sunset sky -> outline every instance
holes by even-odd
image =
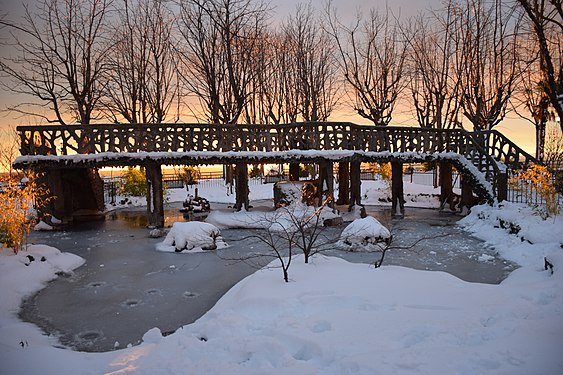
[[[501,131],[528,152],[533,153],[535,141],[534,129],[531,124],[518,118],[515,114],[511,114],[500,124],[495,128]],[[15,96],[9,92],[0,91],[0,116],[0,130],[7,130],[16,126],[33,124],[35,120],[31,118],[19,118],[3,110],[8,106],[30,100],[21,96]],[[343,20],[351,22],[358,12],[365,13],[371,6],[380,9],[385,9],[386,1],[364,0],[332,0],[332,4],[336,7]],[[407,19],[429,8],[436,8],[440,6],[442,0],[395,0],[387,2],[395,15],[400,15],[402,19]],[[270,3],[273,9],[272,14],[272,22],[277,22],[282,20],[294,11],[296,5],[304,2],[299,0],[272,0]],[[13,0],[0,0],[0,14],[7,14],[9,19],[16,20],[20,17],[23,11],[23,6],[21,2]],[[351,108],[344,103],[331,117],[332,120],[347,121],[366,124],[371,123],[354,114]],[[408,109],[404,105],[398,107],[393,116],[392,124],[399,124],[416,126],[416,122]],[[325,1],[311,1],[315,8],[320,10],[324,7]],[[5,56],[11,54],[8,49],[2,48],[0,55]],[[0,38],[6,38],[6,29],[0,29]],[[33,1],[25,1],[33,8]],[[6,132],[2,131],[3,138]],[[193,119],[185,119],[190,122]]]

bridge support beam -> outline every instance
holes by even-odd
[[[472,188],[470,183],[467,178],[462,175],[461,178],[461,200],[459,205],[460,211],[461,209],[462,214],[467,214],[469,209],[474,205],[474,200]]]
[[[299,181],[300,169],[300,164],[298,163],[290,163],[289,166],[289,180],[292,181]]]
[[[155,228],[160,228],[164,227],[164,208],[162,174],[162,172],[160,164],[153,162],[146,162],[145,166],[147,186],[147,203],[148,227]]]
[[[346,162],[338,162],[338,183],[339,191],[338,198],[335,204],[342,205],[350,205],[350,163]]]
[[[69,223],[75,220],[79,220],[98,219],[103,218],[102,212],[104,208],[103,197],[103,184],[95,168],[71,168],[69,169],[51,169],[40,178],[40,183],[46,186],[48,190],[47,195],[49,199],[39,216],[49,222],[49,216],[53,216],[62,221],[63,224]]]
[[[249,195],[248,176],[248,172],[247,163],[238,162],[235,166],[235,184],[236,198],[234,207],[236,211],[240,211],[244,207],[245,211],[249,209]]]
[[[403,163],[398,161],[391,161],[392,173],[392,188],[391,186],[392,194],[392,216],[400,218],[404,217],[404,204],[403,181]]]
[[[319,205],[322,205],[326,199],[330,198],[330,202],[328,204],[329,208],[334,206],[334,187],[333,162],[324,160],[319,163],[319,174],[318,197]]]
[[[440,192],[440,210],[444,210],[447,204],[449,206],[450,210],[454,210],[454,204],[453,197],[454,199],[453,188],[453,171],[452,164],[447,161],[440,161],[439,166]]]
[[[352,161],[350,164],[350,202],[349,200],[350,207],[357,205],[361,205],[361,162],[357,161]]]

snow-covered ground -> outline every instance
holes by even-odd
[[[258,271],[237,284],[201,319],[163,338],[157,328],[147,331],[142,345],[105,353],[82,353],[54,347],[55,340],[42,335],[38,328],[17,319],[20,299],[41,288],[57,272],[68,272],[81,265],[81,259],[37,244],[16,255],[6,252],[0,258],[0,360],[3,374],[187,374],[394,374],[563,374],[563,220],[559,217],[543,221],[525,206],[507,204],[502,207],[477,206],[461,224],[495,247],[501,255],[523,265],[499,285],[468,283],[446,273],[415,270],[396,266],[384,266],[376,269],[369,265],[349,263],[341,259],[317,256],[305,265],[302,256],[295,258],[289,270],[290,283],[284,283],[280,269],[268,268]],[[544,256],[554,265],[553,272],[544,269]],[[213,194],[200,194],[213,201]],[[27,255],[34,255],[31,263]]]
[[[440,193],[440,189],[432,186],[427,186],[404,181],[405,206],[410,207],[421,207],[438,208],[439,204],[438,197]],[[387,205],[391,206],[391,194],[390,189],[386,182],[382,180],[364,180],[361,185],[362,203],[368,205]],[[208,184],[198,188],[198,194],[203,197],[214,203],[220,203],[235,204],[235,196],[228,192],[228,187],[222,183],[215,182],[212,184]],[[259,181],[251,181],[249,198],[250,202],[258,200],[273,199],[273,184],[260,184]],[[195,191],[195,186],[191,186],[188,190],[184,189],[167,189],[165,198],[166,202],[180,202],[185,201],[188,193],[193,195]],[[110,210],[131,206],[141,206],[146,204],[145,197],[127,197],[127,203],[120,204],[126,197],[116,197],[116,205],[106,207]],[[337,197],[338,191],[338,185],[335,185],[335,194]]]

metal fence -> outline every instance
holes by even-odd
[[[196,178],[196,182],[190,186],[201,188],[210,188],[225,187],[225,181],[223,172],[198,172]],[[108,204],[115,204],[121,187],[124,181],[124,177],[104,177],[104,201]],[[411,173],[405,173],[403,179],[404,181],[426,186],[436,186],[437,179],[435,173],[415,171]],[[249,178],[249,187],[288,180],[288,173],[284,173],[277,175],[269,175]],[[177,173],[163,174],[163,185],[168,189],[184,188],[185,182],[183,178]],[[381,175],[377,173],[366,170],[362,170],[360,176],[361,180],[377,180],[381,179]],[[453,179],[453,188],[460,188],[460,175],[454,172]],[[514,192],[514,202],[518,199]],[[336,179],[337,174],[335,172],[335,183],[339,182]],[[312,179],[316,176],[310,176],[306,179]]]
[[[536,207],[546,207],[549,202],[547,201],[554,199],[551,203],[560,206],[563,201],[562,194],[556,193],[554,197],[548,196],[542,188],[542,186],[529,180],[522,180],[517,178],[518,174],[518,171],[508,170],[509,181],[508,188],[507,201],[515,203],[524,203]],[[551,183],[554,187],[556,183],[556,178],[553,174]]]

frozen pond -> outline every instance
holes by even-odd
[[[254,232],[246,230],[222,230],[223,238],[231,247],[213,252],[186,254],[156,252],[155,245],[163,240],[148,238],[144,208],[132,208],[108,214],[105,221],[80,223],[63,232],[33,232],[30,237],[31,242],[51,245],[61,250],[74,253],[86,259],[86,264],[65,277],[60,277],[44,289],[24,302],[20,315],[24,320],[37,324],[47,332],[58,337],[61,345],[84,351],[105,351],[139,343],[144,333],[151,328],[158,327],[165,333],[171,333],[183,325],[191,323],[208,311],[223,294],[241,279],[254,272],[256,268],[244,263],[227,261],[261,249],[254,239],[240,240]],[[382,208],[368,207],[367,211],[392,230],[397,248],[387,251],[384,265],[401,265],[413,268],[444,271],[471,282],[499,283],[515,266],[495,257],[494,251],[456,226],[457,216],[442,216],[435,210],[407,208],[405,220],[391,220],[389,212]],[[345,253],[333,249],[324,254],[345,258],[350,261],[371,264],[380,256],[374,253]],[[166,213],[167,224],[184,219],[178,212],[179,204],[170,206]],[[344,227],[328,229],[328,237],[336,236]],[[422,237],[435,237],[419,243],[412,248],[406,249]],[[373,286],[375,294],[378,287],[388,288],[393,286]]]

